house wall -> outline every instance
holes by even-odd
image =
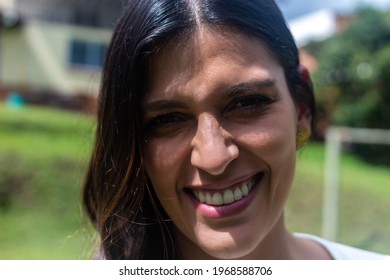
[[[27,77],[31,77],[34,72],[31,72],[32,66],[32,58],[26,45],[27,43],[24,37],[22,32],[18,29],[19,30],[13,29],[9,30],[2,30],[0,37],[0,80],[2,85],[14,85],[20,83],[20,81],[26,80]],[[37,68],[35,73],[39,71]]]
[[[20,27],[8,30],[3,30],[0,40],[0,79],[3,85],[10,86],[24,86],[49,89],[66,94],[77,94],[81,93],[94,95],[98,92],[100,80],[100,69],[95,67],[82,67],[70,64],[70,49],[72,40],[80,40],[108,45],[111,35],[111,31],[103,29],[89,28],[63,24],[36,21],[32,21]]]
[[[90,1],[70,0],[14,0],[14,7],[24,18],[31,19],[38,19],[47,21],[67,23],[75,25],[79,25],[108,28],[112,28],[122,8],[124,0],[94,0]]]

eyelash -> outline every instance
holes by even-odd
[[[261,95],[250,95],[248,96],[240,97],[236,99],[227,107],[227,112],[231,113],[237,110],[240,114],[241,113],[245,115],[258,114],[264,112],[268,105],[272,104],[275,100],[274,99],[267,96]]]
[[[160,129],[162,130],[171,128],[180,123],[186,121],[185,117],[181,116],[177,113],[165,113],[167,114],[162,114],[157,116],[153,118],[147,122],[146,127],[148,131],[155,131]]]

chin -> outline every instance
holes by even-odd
[[[205,240],[205,244],[200,246],[204,252],[208,254],[211,258],[231,260],[238,259],[244,259],[248,257],[254,250],[257,246],[256,242],[243,237],[241,240],[234,238],[228,233],[225,234],[228,236],[214,238],[218,241],[212,241],[211,239]]]
[[[248,259],[252,251],[250,250],[246,250],[243,248],[235,246],[231,246],[233,247],[227,247],[220,249],[215,250],[215,249],[209,252],[206,252],[214,259],[229,260]]]

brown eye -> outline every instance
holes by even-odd
[[[231,105],[229,107],[229,112],[237,112],[243,114],[254,114],[262,112],[269,105],[274,101],[270,98],[266,96],[260,95],[252,95],[250,96],[241,97],[233,101]]]
[[[180,122],[181,120],[180,118],[175,115],[169,114],[165,115],[159,116],[155,118],[149,123],[151,126],[160,127],[167,127],[171,126],[175,124],[175,122]]]
[[[148,133],[155,134],[160,134],[169,133],[175,131],[175,130],[180,128],[187,121],[186,117],[179,114],[173,113],[167,113],[169,114],[164,114],[154,117],[148,121],[146,123],[146,130]]]

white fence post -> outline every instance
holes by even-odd
[[[340,161],[342,149],[342,142],[350,142],[372,144],[390,144],[390,130],[357,128],[339,127],[331,127],[327,130],[326,137],[326,146],[324,189],[322,219],[322,235],[325,239],[336,241],[337,237],[338,229],[339,201],[339,188],[340,166]]]
[[[329,240],[335,241],[337,237],[338,214],[339,186],[339,179],[341,144],[341,136],[339,130],[336,128],[329,128],[326,134],[326,154],[325,161],[326,159],[325,172],[325,184],[323,202],[323,217],[322,236]]]

